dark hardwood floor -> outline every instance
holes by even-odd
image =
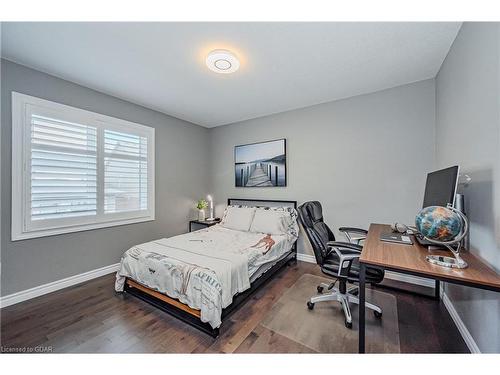
[[[240,308],[231,315],[222,327],[220,338],[214,339],[205,334],[134,297],[115,294],[113,286],[115,274],[109,275],[28,301],[2,309],[1,314],[1,344],[3,352],[27,348],[44,351],[98,353],[115,352],[212,353],[309,353],[313,350],[265,328],[259,324],[282,294],[304,273],[320,274],[319,268],[313,264],[299,262],[295,265],[285,267],[272,280],[259,290]],[[467,347],[442,302],[398,291],[383,289],[383,291],[395,295],[397,299],[401,353],[468,353]]]

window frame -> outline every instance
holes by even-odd
[[[46,100],[12,91],[12,173],[11,240],[14,241],[103,228],[155,220],[155,129],[151,127]],[[58,219],[53,219],[44,224],[34,223],[30,220],[31,172],[30,168],[31,148],[31,112],[35,108],[37,114],[49,115],[59,119],[96,127],[97,131],[97,150],[96,154],[97,168],[97,215]],[[104,213],[104,129],[122,132],[127,132],[147,138],[147,186],[148,192],[147,209],[114,213]]]

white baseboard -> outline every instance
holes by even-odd
[[[309,263],[316,263],[316,259],[314,255],[307,254],[301,253],[297,253],[297,260]]]
[[[120,263],[114,264],[73,276],[45,284],[25,290],[1,297],[0,300],[0,308],[6,307],[12,305],[49,293],[71,286],[111,273],[115,272],[118,270]]]
[[[480,354],[481,352],[477,344],[464,323],[460,317],[453,304],[449,298],[446,293],[442,293],[442,300],[445,306],[453,320],[471,353],[476,354]]]
[[[475,354],[477,353],[481,353],[479,348],[462,320],[448,297],[444,292],[444,288],[441,288],[441,297],[446,308],[470,351]],[[427,287],[434,288],[434,280],[415,276],[386,271],[384,276],[389,279],[418,285]],[[312,263],[316,263],[316,259],[313,255],[298,253],[297,256],[297,260]]]
[[[434,288],[435,284],[434,280],[415,276],[404,274],[400,274],[395,272],[389,271],[385,271],[385,277],[389,279],[408,283],[422,286],[427,287]]]

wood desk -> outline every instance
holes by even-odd
[[[441,281],[500,292],[500,275],[483,262],[476,256],[467,252],[461,253],[461,257],[470,265],[466,269],[447,268],[429,263],[426,259],[426,255],[432,254],[453,256],[450,251],[444,250],[429,251],[426,247],[421,246],[413,237],[414,245],[404,245],[380,241],[380,233],[392,231],[389,225],[377,224],[371,224],[364,244],[362,253],[359,260],[360,264],[359,299],[359,353],[365,353],[365,272],[367,266],[387,270],[428,278]]]

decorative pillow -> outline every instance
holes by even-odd
[[[228,206],[224,214],[221,224],[224,227],[230,229],[242,231],[249,231],[251,225],[255,214],[256,209],[253,207],[246,207]]]
[[[282,210],[266,209],[257,209],[252,223],[250,229],[251,232],[256,232],[274,235],[282,235],[287,233],[289,223],[291,220],[290,216],[288,212]]]

